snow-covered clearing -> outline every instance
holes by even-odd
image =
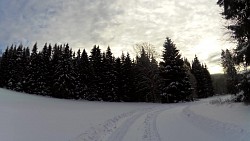
[[[97,102],[65,100],[44,97],[19,93],[3,89],[0,89],[0,140],[7,141],[179,141],[183,140],[188,141],[250,141],[250,106],[246,106],[241,103],[211,104],[211,98],[196,102],[173,104],[134,103],[119,103]]]

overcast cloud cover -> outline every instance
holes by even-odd
[[[0,0],[0,48],[4,49],[12,44],[20,43],[31,48],[36,41],[40,47],[46,43],[68,43],[73,49],[86,48],[88,52],[97,43],[104,51],[109,45],[116,56],[120,55],[122,51],[127,52],[133,52],[133,45],[139,42],[149,42],[157,47],[161,54],[162,46],[167,36],[171,38],[175,43],[178,49],[180,49],[183,56],[187,57],[191,61],[196,53],[200,60],[207,63],[211,73],[215,73],[220,64],[219,58],[220,58],[221,49],[232,48],[234,44],[230,44],[225,40],[229,37],[223,34],[227,31],[223,28],[225,22],[220,16],[221,9],[216,4],[216,0]]]

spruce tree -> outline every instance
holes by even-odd
[[[195,76],[196,80],[196,90],[198,98],[202,98],[206,97],[205,89],[204,85],[205,81],[204,83],[203,71],[202,66],[196,55],[192,63],[192,69],[191,71],[194,76]]]
[[[10,75],[7,76],[9,76],[7,82],[7,88],[9,89],[13,89],[15,88],[16,80],[16,71],[15,66],[17,59],[16,61],[17,57],[17,51],[16,46],[13,47],[12,45],[9,51],[9,64],[10,62],[9,67]]]
[[[160,79],[158,70],[158,66],[157,62],[153,56],[154,55],[148,55],[151,53],[146,52],[142,46],[140,56],[137,57],[135,66],[136,76],[136,91],[139,101],[154,102],[158,102],[160,101],[159,94],[159,83]]]
[[[91,100],[92,92],[91,87],[92,89],[92,82],[91,82],[93,77],[92,72],[92,71],[89,60],[88,55],[85,49],[82,52],[82,54],[80,50],[78,50],[76,60],[75,73],[77,74],[76,81],[77,81],[76,92],[78,96],[76,97],[83,99]]]
[[[196,55],[192,63],[192,67],[191,71],[194,76],[195,76],[196,80],[196,90],[198,98],[204,98],[215,95],[214,94],[214,90],[213,88],[211,76],[206,66],[206,65],[201,64]]]
[[[135,73],[136,73],[134,69],[134,64],[131,60],[130,55],[128,52],[127,55],[122,54],[121,59],[122,66],[121,71],[121,79],[122,83],[121,92],[123,93],[119,93],[119,94],[123,101],[132,102],[137,101],[138,99],[135,93]]]
[[[8,55],[7,59],[8,65],[6,65],[6,70],[7,68],[9,72],[7,74],[6,80],[2,80],[7,82],[7,88],[18,91],[23,91],[23,84],[25,75],[26,64],[25,48],[24,48],[21,43],[17,48],[16,46],[14,47],[12,46],[8,51]],[[3,79],[5,79],[4,77]]]
[[[23,60],[23,47],[21,43],[17,48],[13,55],[14,56],[15,66],[12,67],[12,89],[18,91],[23,91],[22,81],[24,76],[24,72],[25,68]]]
[[[223,7],[225,11],[221,13],[224,17],[226,20],[231,21],[227,27],[227,29],[231,31],[233,39],[237,40],[237,46],[235,49],[234,54],[237,65],[243,64],[243,65],[247,71],[247,68],[250,64],[250,13],[250,1],[248,0],[218,0],[217,4]],[[249,91],[250,81],[249,72],[245,71],[241,80],[240,84],[239,91],[243,92],[245,102],[246,102],[250,103],[250,95]]]
[[[48,47],[47,43],[46,43],[43,48],[41,52],[39,52],[39,54],[41,61],[39,62],[40,66],[38,67],[40,67],[39,71],[40,71],[38,79],[39,83],[40,94],[43,95],[51,95],[51,90],[52,84],[51,79],[52,81],[51,72],[51,62],[52,48],[50,44]]]
[[[93,75],[91,83],[91,87],[92,93],[91,97],[87,98],[90,100],[99,100],[101,101],[104,96],[103,91],[103,86],[102,77],[103,73],[102,68],[103,70],[102,57],[100,47],[95,45],[91,51],[90,59],[90,63]]]
[[[204,88],[205,86],[206,97],[210,97],[214,95],[214,90],[213,86],[212,82],[213,84],[211,76],[206,65],[203,65],[202,70],[203,68],[203,71],[204,83],[205,81],[204,85],[205,85]]]
[[[115,72],[115,68],[114,63],[115,65],[115,60],[112,54],[110,47],[108,47],[106,53],[103,54],[103,72],[102,80],[103,86],[103,94],[104,92],[103,100],[108,101],[118,101],[118,98],[116,92],[117,87],[116,87],[115,83],[116,79]]]
[[[23,73],[24,71],[23,75],[22,80],[23,91],[25,92],[29,91],[27,89],[28,86],[27,81],[27,76],[29,75],[29,71],[28,68],[29,70],[30,58],[30,50],[27,46],[27,48],[24,48],[23,53],[23,66],[24,66],[23,70],[24,68]]]
[[[41,73],[40,69],[40,65],[41,59],[38,53],[38,50],[37,43],[35,43],[32,50],[30,58],[30,62],[28,66],[28,71],[29,73],[27,77],[26,78],[27,88],[27,92],[33,94],[39,94],[40,92],[39,86],[39,82],[38,79],[39,81],[40,71]]]
[[[0,86],[2,87],[6,87],[7,85],[8,80],[11,74],[10,73],[10,50],[8,46],[5,51],[2,55],[1,61],[0,64],[1,67],[0,70],[1,77],[0,82]]]
[[[230,24],[226,26],[229,31],[231,31],[233,39],[237,40],[237,46],[235,50],[236,60],[237,58],[237,63],[246,63],[248,66],[250,63],[250,15],[250,1],[248,0],[218,0],[217,4],[225,9],[222,13],[221,13],[226,20],[230,21],[232,21],[228,23]]]
[[[119,57],[115,59],[114,68],[115,72],[114,70],[115,74],[114,72],[115,78],[116,78],[114,82],[116,89],[115,88],[115,93],[117,97],[117,100],[120,101],[124,101],[125,99],[125,94],[123,90],[124,82],[124,80],[122,72],[122,63],[120,58]]]
[[[72,59],[72,50],[71,52],[68,44],[66,44],[62,49],[62,55],[56,68],[54,80],[54,85],[55,91],[54,93],[60,98],[75,99],[76,97],[74,92],[75,88],[75,82],[76,75],[72,68],[73,68]]]
[[[63,97],[59,95],[61,94],[57,92],[57,88],[55,87],[54,87],[56,82],[57,82],[58,79],[60,74],[55,72],[57,71],[57,67],[58,68],[61,61],[62,55],[62,46],[58,46],[56,43],[53,48],[53,53],[51,61],[51,69],[52,67],[51,71],[52,76],[51,76],[52,78],[51,83],[52,81],[51,96],[56,97]]]
[[[136,94],[138,98],[139,101],[144,102],[148,102],[149,93],[150,89],[150,84],[147,78],[147,77],[149,70],[150,60],[143,47],[140,54],[141,55],[136,57],[136,62],[135,66],[136,76],[135,75],[136,81]]]
[[[76,57],[73,57],[73,68],[72,68],[76,74],[75,83],[75,91],[74,89],[77,99],[82,99],[84,96],[84,94],[82,94],[82,89],[84,88],[80,81],[81,81],[80,70],[79,66],[80,68],[81,59],[81,50],[79,49],[76,54],[76,56],[74,55],[72,55]]]
[[[153,102],[161,102],[161,98],[160,95],[161,91],[160,90],[160,86],[162,82],[162,80],[159,74],[160,73],[159,70],[158,63],[152,54],[150,62],[149,76],[148,77],[150,81],[150,87],[151,85],[150,94],[150,101]]]
[[[81,60],[81,51],[80,48],[77,52],[76,57],[73,58],[73,68],[72,68],[76,74],[75,83],[76,87],[75,85],[75,91],[74,89],[77,99],[83,99],[85,94],[84,93],[84,89],[85,89],[84,85],[84,81],[82,79],[82,67],[84,67],[84,65]]]
[[[197,88],[197,82],[195,77],[192,73],[191,71],[192,71],[191,65],[187,58],[184,58],[184,66],[187,72],[189,80],[191,84],[191,89],[192,93],[190,97],[190,100],[193,100],[197,98],[197,94],[196,89],[197,91],[196,86]]]
[[[91,89],[92,81],[91,81],[93,77],[93,70],[92,70],[88,55],[85,49],[84,49],[81,55],[81,61],[83,65],[83,68],[80,70],[82,70],[81,75],[82,73],[82,84],[84,84],[84,90],[83,88],[84,92],[83,93],[85,94],[84,98],[89,99],[89,97],[91,97],[93,89],[92,91]]]
[[[171,40],[170,38],[166,38],[166,40],[163,46],[164,47],[163,56],[163,60],[160,64],[160,74],[163,80],[162,81],[162,102],[175,102],[187,100],[189,96],[191,93],[191,89],[190,82],[189,82],[187,74],[184,67],[184,62],[182,59],[180,53],[179,55],[179,50],[176,49],[175,45]]]
[[[237,71],[235,67],[235,65],[232,54],[231,53],[227,48],[226,51],[222,50],[221,57],[222,65],[224,69],[224,72],[226,76],[226,82],[227,92],[231,94],[235,94],[237,93],[237,89],[238,81]]]

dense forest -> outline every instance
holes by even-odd
[[[114,56],[109,46],[104,53],[96,44],[91,50],[90,55],[84,50],[73,51],[68,44],[58,45],[45,44],[40,52],[36,43],[31,50],[23,45],[14,45],[7,47],[2,56],[0,62],[0,87],[27,93],[69,99],[82,99],[94,101],[108,101],[145,102],[160,102],[165,103],[185,101],[189,101],[198,98],[204,98],[214,95],[211,77],[206,65],[201,63],[196,56],[191,64],[187,59],[182,57],[175,45],[170,38],[166,38],[163,47],[162,61],[158,63],[154,56],[146,46],[142,44],[135,59],[131,58],[129,53],[123,54],[119,58]]]

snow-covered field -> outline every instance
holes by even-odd
[[[196,102],[189,103],[169,104],[137,103],[116,103],[63,100],[38,96],[19,93],[3,89],[0,89],[0,140],[3,141],[183,141],[250,141],[250,106],[246,106],[240,103],[214,104],[210,104],[212,99],[206,99]]]

